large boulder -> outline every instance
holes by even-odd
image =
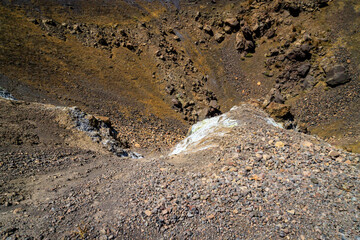
[[[245,45],[245,51],[247,52],[251,52],[251,53],[255,52],[255,45],[254,41],[246,40]]]
[[[242,32],[239,32],[238,34],[237,32],[235,46],[236,50],[240,51],[241,52],[254,52],[255,48],[255,43],[251,40],[246,39],[246,38]]]
[[[236,19],[238,18],[232,17],[225,19],[224,22],[226,26],[229,26],[232,31],[237,31],[239,29],[240,25],[239,21]]]
[[[296,47],[292,49],[290,49],[286,55],[286,56],[289,60],[296,61],[304,61],[311,58],[311,52],[310,54],[311,47],[307,44],[305,44],[299,47]]]
[[[229,17],[231,18],[228,18],[224,20],[225,24],[226,24],[232,27],[236,27],[239,26],[239,20],[238,22],[237,18],[233,17]]]
[[[220,43],[225,39],[224,33],[218,32],[214,35],[215,42],[216,40],[219,44]]]
[[[94,116],[98,121],[103,122],[109,127],[111,127],[111,121],[109,117],[103,116]]]
[[[198,114],[198,120],[203,120],[207,118],[213,117],[221,114],[221,111],[218,109],[211,106],[206,106],[206,107],[198,111],[197,116]]]
[[[306,63],[300,66],[299,67],[297,70],[298,71],[298,75],[303,78],[305,78],[307,75],[311,67],[312,66],[308,63]]]
[[[289,105],[272,102],[267,106],[266,111],[273,117],[277,119],[288,119],[291,115],[290,111],[290,107]]]
[[[344,66],[340,65],[335,65],[334,67],[330,68],[330,69],[326,74],[327,79],[326,82],[330,87],[334,87],[348,82],[350,81],[350,79],[348,75]]]
[[[250,40],[253,41],[253,33],[249,26],[246,25],[242,27],[242,31],[243,35],[244,36],[246,40]]]
[[[285,101],[279,89],[273,88],[272,88],[269,93],[265,98],[264,103],[263,101],[263,106],[266,107],[272,102],[279,103],[279,104],[283,104]]]
[[[236,34],[235,48],[240,51],[244,50],[245,48],[245,44],[246,40],[242,33],[243,32],[240,32]]]

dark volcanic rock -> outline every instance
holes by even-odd
[[[328,4],[329,0],[316,0],[316,1],[320,8],[327,6],[328,6]]]
[[[273,88],[272,88],[269,93],[266,97],[264,102],[263,105],[265,107],[267,107],[271,102],[280,103],[278,104],[283,104],[285,101],[279,89]]]
[[[199,120],[202,120],[206,118],[213,117],[218,115],[221,114],[221,111],[218,109],[211,106],[207,107],[206,107],[198,112]]]
[[[295,47],[295,48],[290,50],[286,55],[289,60],[298,61],[303,61],[307,59],[310,59],[311,57],[310,51],[311,49],[309,45],[305,44],[300,47]]]
[[[298,75],[303,78],[305,78],[307,75],[310,69],[311,65],[309,64],[305,64],[301,65],[298,69]]]
[[[240,51],[241,52],[245,51],[246,52],[254,52],[255,48],[255,44],[252,40],[248,40],[245,36],[244,33],[240,32],[236,35],[236,39],[235,46],[236,50]]]
[[[244,26],[242,29],[243,36],[244,36],[246,40],[253,40],[253,33],[249,27],[250,26]]]
[[[326,82],[329,86],[333,87],[346,83],[350,81],[350,79],[348,75],[344,66],[340,65],[336,65],[330,69],[326,74],[327,79]]]
[[[101,45],[105,46],[109,46],[108,45],[107,41],[103,38],[102,38],[100,39],[99,39],[98,43]]]

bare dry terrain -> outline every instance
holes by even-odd
[[[359,50],[360,6],[356,0],[314,0],[292,1],[287,0],[225,1],[146,1],[142,0],[78,1],[2,1],[0,5],[0,237],[4,239],[279,239],[360,239],[359,213],[360,109],[360,54]]]

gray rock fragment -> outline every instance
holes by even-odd
[[[336,65],[330,69],[326,74],[327,79],[326,82],[330,87],[335,87],[342,84],[346,83],[350,81],[350,79],[348,75],[344,66],[340,65]]]

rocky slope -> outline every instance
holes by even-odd
[[[37,1],[30,5],[19,2],[3,2],[1,9],[2,15],[2,50],[1,59],[2,85],[20,99],[47,102],[63,105],[76,105],[92,113],[109,116],[114,119],[114,126],[131,144],[147,148],[172,145],[185,134],[187,126],[185,122],[193,123],[204,118],[217,115],[242,101],[257,99],[276,117],[286,122],[287,128],[297,127],[303,131],[317,134],[334,144],[345,147],[349,150],[358,151],[359,121],[359,65],[358,38],[359,16],[358,3],[354,0],[320,1],[315,0],[299,1],[179,1],[179,5],[155,1],[149,2],[141,1],[131,2],[114,0],[104,4],[97,2],[70,1],[65,3],[58,1],[47,2]],[[149,130],[140,127],[145,124]]]
[[[72,146],[62,147],[63,140],[48,154],[44,136],[39,136],[40,143],[23,142],[32,146],[28,150],[24,147],[16,153],[10,148],[2,149],[1,182],[1,218],[0,233],[3,238],[20,239],[171,239],[270,239],[359,239],[359,170],[360,156],[336,149],[320,139],[291,130],[286,130],[274,124],[266,113],[254,106],[244,104],[217,118],[212,122],[206,120],[193,128],[191,134],[183,141],[190,143],[185,147],[179,142],[182,151],[173,152],[171,156],[155,155],[140,159],[122,158],[97,150],[88,143],[78,150]],[[22,136],[29,136],[29,132],[46,132],[48,125],[33,123],[33,127],[26,131],[15,131]],[[32,104],[14,105],[14,101],[2,100],[2,105],[31,110]],[[58,135],[71,134],[67,128],[57,130]],[[191,137],[205,131],[205,138]]]
[[[359,239],[359,164],[360,108],[359,53],[360,5],[356,0],[284,0],[224,1],[190,0],[176,1],[112,0],[106,1],[64,0],[4,1],[0,5],[0,237],[6,239],[319,239]]]
[[[92,151],[101,153],[110,152],[120,157],[130,157],[139,158],[142,156],[128,150],[128,144],[119,139],[117,132],[112,128],[110,120],[106,117],[89,115],[83,112],[78,108],[58,107],[36,103],[31,103],[14,100],[5,100],[0,97],[1,117],[1,123],[0,136],[1,140],[0,151],[2,161],[1,166],[4,179],[9,180],[18,174],[26,174],[18,169],[22,169],[36,174],[38,167],[53,168],[52,164],[58,165],[57,159],[70,154],[80,152]],[[54,155],[54,158],[50,158],[56,162],[49,161],[49,155]]]

